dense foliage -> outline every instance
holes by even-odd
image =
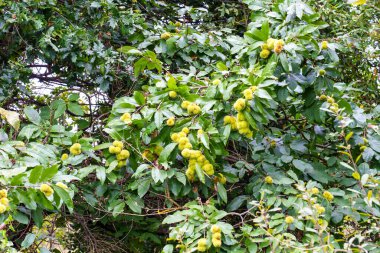
[[[0,4],[0,233],[2,252],[282,252],[377,252],[380,245],[380,141],[379,69],[380,7],[376,0],[328,0],[161,1],[81,0],[34,0],[22,1],[2,0]]]

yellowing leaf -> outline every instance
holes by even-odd
[[[356,171],[352,173],[352,177],[357,180],[360,180],[361,177],[359,172]]]
[[[15,112],[6,110],[2,108],[0,108],[0,115],[4,118],[5,118],[8,123],[14,128],[17,130],[19,129],[20,125],[20,123],[19,114]]]
[[[362,154],[361,154],[356,158],[355,163],[359,163],[358,162],[362,156]]]
[[[367,194],[367,199],[370,200],[371,198],[373,193],[372,190],[369,190]]]
[[[367,0],[349,0],[348,3],[354,5],[352,6],[356,6],[366,4]]]
[[[353,132],[350,132],[350,133],[346,135],[345,140],[348,142],[352,136],[353,134]]]
[[[338,153],[346,155],[350,157],[352,156],[347,152],[342,151],[338,151]]]

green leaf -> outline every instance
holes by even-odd
[[[34,222],[38,228],[41,228],[42,227],[43,219],[43,210],[40,208],[35,209],[37,210],[32,210],[32,217]]]
[[[176,82],[177,83],[175,78],[171,76],[168,81],[168,88],[172,90],[176,90],[177,88]]]
[[[224,128],[222,137],[223,139],[224,144],[226,145],[229,139],[229,138],[231,131],[231,125],[229,124],[227,124]]]
[[[292,149],[298,151],[302,153],[304,153],[308,152],[308,148],[305,145],[308,143],[304,140],[295,140],[291,142],[290,147]]]
[[[38,166],[33,169],[30,174],[29,178],[29,182],[33,184],[47,181],[53,177],[58,171],[58,165],[54,165],[54,166],[47,168],[43,168],[42,166]]]
[[[209,138],[207,134],[205,133],[203,133],[199,136],[201,141],[204,146],[208,149],[210,148],[209,145]]]
[[[66,205],[71,213],[73,212],[73,202],[68,192],[64,189],[55,185],[52,185],[53,188],[55,192],[59,197]]]
[[[255,96],[266,99],[271,100],[272,100],[272,98],[266,90],[264,89],[259,88],[255,93]]]
[[[123,202],[122,202],[118,204],[113,208],[112,214],[115,218],[117,216],[122,212],[123,212],[125,207],[125,203]]]
[[[345,112],[349,114],[351,114],[353,111],[350,103],[344,99],[340,99],[338,103],[339,107],[340,108],[344,108]]]
[[[163,163],[167,162],[168,157],[170,156],[177,145],[177,143],[171,143],[165,147],[160,154],[158,161],[159,163]]]
[[[340,165],[344,166],[346,168],[350,169],[351,171],[355,171],[355,169],[350,165],[342,161],[341,163],[340,161]]]
[[[175,175],[178,181],[182,183],[184,185],[186,185],[186,178],[185,174],[184,174],[180,172],[176,172]]]
[[[156,125],[157,128],[160,129],[162,125],[163,119],[163,114],[161,110],[157,110],[155,114],[154,115],[154,121]]]
[[[290,70],[291,65],[289,64],[286,54],[280,54],[280,61],[282,66],[286,73],[287,71],[287,74]]]
[[[77,175],[76,176],[80,179],[81,179],[88,176],[91,173],[99,166],[96,165],[93,165],[89,166],[82,168],[79,170]]]
[[[55,109],[54,115],[54,119],[58,118],[63,115],[66,109],[66,103],[61,99],[57,100],[56,100],[52,102],[51,106],[54,111]]]
[[[71,93],[68,98],[70,100],[68,101],[74,102],[78,101],[80,97],[79,94],[80,93]]]
[[[126,202],[126,203],[131,210],[136,213],[141,213],[142,209],[143,206],[142,206],[140,202],[142,201],[137,197],[130,197]]]
[[[380,153],[380,138],[370,138],[369,140],[369,144],[372,149],[379,153]]]
[[[134,94],[134,98],[136,102],[140,105],[144,105],[145,103],[145,99],[144,95],[140,92],[139,91],[135,91]]]
[[[224,203],[227,203],[227,192],[224,186],[219,182],[218,181],[217,186],[218,195]]]
[[[31,246],[34,242],[36,237],[36,235],[32,233],[28,233],[25,237],[26,238],[22,241],[21,246],[23,248],[27,248]]]
[[[255,40],[256,41],[266,41],[267,39],[267,35],[261,31],[257,29],[255,29],[251,31],[245,33],[245,36],[247,36]]]
[[[81,130],[88,128],[90,126],[90,122],[86,120],[82,119],[79,119],[74,122],[79,126],[77,127]]]
[[[26,106],[24,110],[25,115],[28,119],[31,122],[37,125],[39,125],[41,122],[41,118],[39,114],[36,110],[29,106]]]
[[[139,197],[141,197],[142,198],[148,191],[150,187],[151,180],[145,179],[141,181],[138,187],[138,193]]]
[[[172,253],[174,249],[174,246],[170,244],[166,245],[162,250],[161,253]]]
[[[40,181],[39,180],[41,176],[44,169],[43,166],[38,166],[34,168],[31,172],[29,178],[29,182],[33,184],[35,184]]]
[[[229,204],[228,202],[227,208],[226,208],[228,212],[234,211],[238,209],[243,203],[249,199],[250,198],[246,195],[242,195],[235,197]]]
[[[51,130],[49,130],[53,133],[64,133],[65,131],[65,127],[61,125],[53,125],[52,127],[51,125]]]
[[[39,182],[45,182],[49,180],[55,176],[53,175],[56,175],[57,174],[59,165],[54,165],[51,167],[47,168],[46,167],[43,171],[40,177]]]
[[[18,211],[13,214],[13,218],[17,221],[22,224],[26,224],[25,225],[29,224],[29,217],[22,213]]]
[[[138,50],[134,47],[128,46],[124,46],[122,47],[117,49],[117,51],[125,54],[131,54],[131,55],[135,54],[139,55],[142,54],[141,51]]]
[[[246,110],[244,110],[243,113],[246,119],[252,128],[256,130],[258,129],[257,125],[255,121],[251,115],[250,112],[249,112]]]
[[[45,247],[41,247],[40,249],[39,247],[39,253],[51,253],[51,251],[50,251],[46,248]],[[59,252],[54,252],[57,253]]]
[[[265,20],[262,25],[261,30],[261,31],[263,35],[264,41],[266,41],[269,37],[270,31],[269,27],[269,23],[268,20]]]
[[[158,183],[160,181],[163,183],[167,177],[167,172],[165,170],[161,170],[156,168],[154,168],[151,170],[151,174],[153,179],[155,183]]]
[[[221,71],[228,71],[228,67],[222,62],[218,62],[216,65],[217,68]]]
[[[202,169],[198,163],[196,163],[196,168],[195,166],[196,170],[196,173],[199,179],[202,183],[205,183],[205,177],[204,173]]]
[[[255,83],[258,85],[262,82],[267,78],[272,76],[275,69],[276,68],[278,59],[277,54],[272,54],[272,55],[269,59],[266,65],[262,71],[259,79],[258,77]]]
[[[100,144],[96,146],[95,146],[93,150],[96,151],[100,150],[107,149],[113,144],[111,143],[104,143]]]
[[[72,113],[78,116],[83,116],[84,114],[84,112],[82,108],[78,103],[70,102],[68,104],[68,110]]]
[[[295,159],[294,161],[293,159],[293,164],[295,167],[296,168],[302,172],[306,173],[308,171],[313,170],[313,168],[311,164],[304,162],[300,160]]]
[[[331,175],[328,174],[328,170],[326,166],[321,163],[317,162],[313,162],[313,169],[307,172],[313,179],[322,183],[326,184],[332,179]]]
[[[167,216],[162,222],[162,224],[171,224],[180,222],[185,220],[186,218],[186,217],[179,213],[175,213],[175,214]]]
[[[257,248],[258,248],[256,243],[252,242],[248,237],[245,241],[245,244],[247,248],[249,253],[255,253],[257,252]]]
[[[106,178],[106,170],[105,168],[101,166],[97,166],[96,169],[96,175],[98,179],[99,179],[102,184],[103,184]]]
[[[144,57],[143,57],[140,59],[136,62],[135,61],[134,68],[134,74],[136,78],[144,69],[145,69],[148,62],[146,58]]]

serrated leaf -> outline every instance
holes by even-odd
[[[37,184],[35,183],[39,182],[39,180],[42,174],[43,169],[44,170],[43,166],[38,166],[33,169],[32,170],[29,177],[29,182],[33,184]]]
[[[66,103],[61,99],[52,101],[51,108],[56,111],[54,111],[54,119],[55,119],[63,115],[66,109]]]
[[[167,172],[165,170],[161,170],[156,168],[153,168],[151,171],[152,179],[153,179],[155,183],[157,183],[161,181],[162,182],[164,182],[167,177]]]
[[[103,184],[106,178],[106,169],[104,167],[98,166],[96,168],[96,175],[98,179],[99,179],[102,184]]]
[[[180,222],[186,219],[187,218],[179,213],[175,213],[175,214],[167,216],[162,222],[162,224],[171,224]]]
[[[39,125],[41,122],[41,118],[39,114],[36,110],[29,106],[26,106],[24,110],[25,115],[28,119],[31,122],[37,125]]]
[[[65,203],[68,208],[71,214],[73,211],[73,202],[68,192],[64,189],[55,185],[52,185],[53,188],[55,192],[59,197]]]
[[[58,165],[55,165],[51,167],[45,168],[42,166],[38,166],[33,169],[30,174],[29,178],[29,182],[33,184],[47,181],[54,177],[55,173],[56,175],[58,171]]]
[[[134,98],[137,104],[142,105],[146,104],[145,103],[145,99],[144,95],[140,92],[139,91],[135,91],[134,94]]]
[[[224,203],[227,203],[227,192],[224,186],[219,182],[218,181],[217,186],[218,195]]]
[[[84,112],[82,108],[78,103],[70,102],[68,104],[68,110],[72,113],[78,116],[83,116],[84,114]]]
[[[197,177],[198,175],[199,180],[203,183],[205,183],[205,177],[204,173],[202,169],[198,163],[196,163],[196,168],[195,166]]]
[[[155,114],[154,115],[154,121],[156,125],[157,128],[160,129],[162,125],[163,119],[163,114],[161,110],[157,110]]]
[[[76,176],[80,179],[81,179],[88,176],[91,173],[99,166],[94,165],[90,165],[92,166],[89,166],[82,168],[79,170],[77,175]]]
[[[130,46],[124,46],[119,48],[118,47],[117,51],[125,54],[132,54],[130,55],[137,54],[137,55],[141,54],[141,51],[140,51],[134,47]]]
[[[163,163],[167,162],[168,157],[170,156],[177,145],[177,143],[171,143],[165,147],[160,154],[158,161],[159,163]]]
[[[175,78],[171,76],[168,81],[168,88],[172,90],[178,89],[177,88],[176,82],[177,83]]]
[[[257,244],[253,242],[248,238],[245,240],[245,244],[247,248],[249,253],[256,253],[257,251]]]
[[[186,180],[187,182],[186,178],[185,174],[184,174],[180,172],[176,172],[175,175],[178,181],[180,182],[184,185],[186,185]]]
[[[141,203],[138,202],[140,202],[138,198],[136,197],[131,197],[127,199],[126,203],[131,210],[136,213],[141,213],[142,209]]]
[[[226,208],[228,212],[234,211],[238,209],[244,202],[248,200],[248,196],[244,195],[239,195],[241,196],[238,196],[233,199],[228,203],[227,208]]]
[[[107,149],[113,144],[111,143],[102,143],[102,144],[95,146],[93,150],[96,151],[100,150]]]
[[[244,110],[243,113],[250,126],[254,129],[257,130],[257,125],[255,121],[251,115],[247,110]]]
[[[58,165],[54,165],[51,167],[45,168],[43,171],[39,180],[41,182],[45,182],[49,180],[55,176],[53,175],[56,175],[58,171],[58,167],[59,167]]]
[[[123,213],[123,211],[125,207],[125,203],[124,202],[117,204],[113,209],[112,214],[114,217],[118,216],[122,211]]]
[[[221,62],[217,62],[216,67],[221,71],[228,71],[228,67],[223,63]]]
[[[134,67],[134,74],[136,78],[146,67],[147,63],[147,59],[144,57],[142,57],[142,58],[135,62]]]
[[[205,133],[203,133],[199,136],[202,143],[208,150],[209,148],[209,138],[207,134]]]
[[[228,142],[231,131],[231,126],[232,125],[228,124],[224,127],[222,138],[223,136],[223,141],[225,145]]]
[[[139,197],[141,197],[142,198],[148,191],[150,187],[150,182],[151,180],[146,179],[141,181],[138,187],[138,193]]]

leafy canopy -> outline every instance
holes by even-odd
[[[0,104],[0,199],[1,249],[6,252],[58,252],[59,248],[79,252],[374,252],[379,248],[380,113],[379,98],[379,13],[375,1],[276,1],[194,1],[190,7],[186,1],[57,1],[2,1],[0,24],[1,51]]]

